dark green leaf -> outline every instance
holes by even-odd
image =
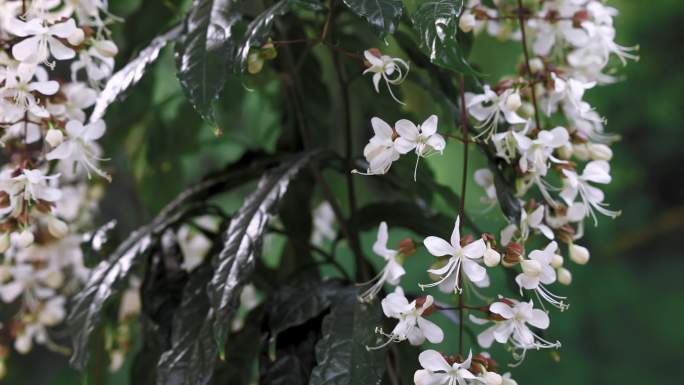
[[[344,0],[344,3],[355,13],[359,16],[365,18],[370,25],[382,36],[386,34],[392,34],[395,30],[402,15],[403,11],[402,0]]]
[[[213,384],[218,385],[246,385],[253,384],[258,357],[262,342],[266,335],[262,331],[261,326],[265,311],[263,305],[251,310],[245,319],[243,327],[240,330],[232,332],[228,338],[228,344],[226,348],[226,357],[224,361],[220,362],[215,372]]]
[[[518,223],[520,219],[522,209],[520,201],[516,196],[514,189],[516,179],[515,175],[507,175],[504,170],[512,171],[510,167],[500,167],[501,160],[492,155],[496,152],[492,149],[488,150],[486,148],[482,150],[488,156],[489,167],[494,176],[494,183],[496,190],[497,199],[501,209],[504,214],[511,223]]]
[[[427,0],[421,4],[412,16],[413,23],[418,35],[421,47],[432,63],[453,71],[470,75],[478,74],[470,65],[466,59],[469,48],[465,43],[463,34],[459,34],[458,20],[463,4],[463,0]]]
[[[234,27],[241,18],[238,7],[239,0],[195,0],[186,21],[186,30],[176,47],[176,59],[179,79],[186,95],[200,115],[207,121],[214,124],[215,120],[213,105],[224,85],[226,74],[233,65],[238,42]]]
[[[144,74],[147,67],[157,59],[161,50],[171,41],[179,37],[182,31],[182,26],[177,26],[163,34],[157,37],[132,60],[110,78],[101,92],[98,97],[94,108],[89,119],[91,123],[101,119],[104,115],[108,106],[118,98],[121,98],[123,93],[138,82]]]
[[[320,314],[330,307],[335,296],[342,287],[340,281],[327,281],[323,282],[307,282],[300,285],[292,286],[286,286],[276,291],[272,300],[269,313],[269,325],[271,332],[275,335],[286,329],[302,324]]]
[[[243,286],[253,270],[256,255],[260,252],[262,241],[266,226],[277,208],[279,202],[287,191],[290,180],[319,153],[315,152],[309,152],[297,156],[276,169],[270,171],[263,176],[255,192],[247,197],[242,207],[234,216],[224,237],[224,248],[214,259],[215,271],[209,287],[209,291],[213,312],[213,330],[219,346],[223,346],[231,320],[237,308],[239,297]]]
[[[170,203],[148,224],[134,232],[104,261],[100,262],[92,272],[88,281],[72,301],[72,306],[67,321],[72,338],[73,352],[71,364],[80,369],[84,367],[88,357],[87,347],[90,336],[100,321],[102,310],[106,302],[118,292],[120,283],[125,280],[133,267],[157,240],[166,228],[192,211],[185,206],[192,202],[197,202],[217,193],[239,185],[261,173],[263,169],[269,165],[271,161],[265,160],[246,167],[243,162],[237,162],[238,171],[228,170],[210,177],[182,193]]]
[[[326,8],[323,4],[321,0],[288,0],[289,4],[292,6],[300,7],[300,8],[312,11],[320,11]]]
[[[284,15],[289,9],[289,0],[280,0],[272,6],[267,9],[253,20],[248,26],[245,35],[245,39],[240,48],[238,54],[238,58],[241,68],[244,69],[249,54],[250,48],[262,46],[271,30],[272,24],[276,17]]]
[[[171,333],[171,346],[161,356],[157,365],[157,385],[203,385],[208,383],[212,376],[216,359],[216,347],[209,322],[202,322],[202,317],[208,314],[209,302],[206,291],[207,283],[211,276],[211,267],[206,263],[199,270],[194,272],[182,293],[182,301],[170,320],[172,324]]]
[[[358,301],[356,287],[348,287],[339,293],[330,313],[324,319],[322,329],[322,337],[316,346],[317,365],[312,372],[309,385],[351,385],[362,384],[371,385],[380,383],[385,371],[385,350],[367,350],[365,346],[378,346],[382,339],[373,331],[381,323],[382,317],[378,302],[367,304]]]

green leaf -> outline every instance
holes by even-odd
[[[194,0],[186,21],[186,31],[179,41],[176,48],[176,58],[179,80],[186,95],[202,118],[211,124],[215,124],[215,115],[213,106],[225,82],[226,74],[233,65],[237,44],[234,28],[241,18],[238,8],[239,0]]]
[[[108,80],[104,88],[99,95],[89,119],[91,123],[101,119],[104,115],[108,106],[118,98],[121,98],[123,93],[137,83],[143,76],[148,66],[158,58],[160,52],[169,42],[178,38],[182,31],[182,26],[177,26],[152,40],[150,44],[139,52],[137,56],[118,71]]]
[[[323,4],[321,0],[288,0],[289,4],[294,7],[299,7],[306,10],[313,11],[320,11],[326,8]]]
[[[333,281],[315,282],[306,282],[299,285],[282,287],[276,291],[272,300],[269,312],[269,325],[271,332],[275,335],[286,329],[300,325],[317,316],[330,307],[337,292],[341,290],[342,286],[339,281],[331,280]]]
[[[240,48],[238,54],[238,59],[242,70],[245,68],[250,49],[253,47],[258,47],[262,45],[270,33],[273,23],[276,17],[284,15],[290,8],[290,0],[280,0],[272,6],[259,15],[249,24],[245,33],[245,39]]]
[[[183,291],[180,305],[173,315],[172,321],[170,348],[161,354],[157,367],[157,385],[203,385],[208,383],[212,376],[216,360],[216,346],[214,342],[210,324],[199,319],[208,312],[209,302],[206,292],[207,281],[211,276],[211,270],[209,264],[204,264],[199,270],[194,272]]]
[[[243,287],[254,268],[255,258],[260,251],[267,223],[276,211],[279,203],[287,191],[291,179],[320,152],[308,152],[299,155],[284,163],[279,167],[266,173],[262,178],[256,190],[251,195],[247,197],[242,207],[234,216],[225,235],[224,247],[214,259],[215,271],[208,289],[213,311],[212,319],[214,335],[219,347],[223,347],[230,323],[237,309],[239,297]]]
[[[385,371],[385,350],[368,350],[365,346],[378,346],[381,342],[381,338],[373,331],[381,323],[382,315],[378,302],[367,304],[358,301],[356,287],[348,287],[339,293],[330,313],[324,319],[322,329],[322,337],[316,346],[316,356],[318,364],[312,372],[309,385],[337,385],[380,384]]]
[[[520,201],[516,196],[514,189],[516,177],[513,170],[506,165],[502,165],[502,160],[494,156],[495,151],[492,149],[487,150],[486,147],[482,150],[487,156],[490,169],[494,176],[494,182],[498,202],[503,213],[511,223],[519,224],[522,209]]]
[[[363,18],[378,32],[381,37],[387,34],[391,34],[395,31],[403,12],[403,5],[401,0],[344,0],[344,2],[354,13]]]
[[[180,194],[177,198],[166,206],[151,222],[132,233],[106,260],[101,262],[92,271],[88,281],[81,290],[73,299],[67,322],[72,337],[73,353],[70,363],[79,369],[83,369],[88,358],[87,346],[92,333],[99,324],[105,303],[119,291],[120,284],[126,279],[133,268],[158,240],[163,231],[193,211],[197,206],[186,207],[193,202],[200,202],[212,195],[240,185],[258,175],[270,164],[270,160],[254,162],[249,167],[242,160],[235,165],[236,170],[230,169],[212,176]],[[248,156],[246,162],[251,162]]]
[[[458,24],[458,19],[463,6],[463,0],[429,0],[422,3],[412,15],[412,21],[417,32],[421,47],[432,63],[447,69],[464,74],[473,75],[479,74],[470,66],[466,59],[469,48],[464,35],[459,33]]]

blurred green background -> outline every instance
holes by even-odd
[[[614,147],[613,182],[605,191],[612,208],[620,208],[624,215],[613,221],[603,217],[596,229],[589,224],[584,242],[592,251],[590,265],[573,267],[573,286],[557,289],[568,296],[572,307],[562,314],[554,313],[548,335],[563,342],[559,364],[546,352],[530,352],[523,366],[513,370],[513,376],[521,384],[607,384],[681,384],[684,373],[680,360],[684,349],[684,182],[684,66],[684,4],[679,0],[638,1],[634,0],[612,0],[621,13],[616,20],[619,44],[628,45],[639,44],[641,60],[618,70],[623,82],[589,92],[589,100],[608,121],[608,130],[623,137]],[[249,150],[273,151],[280,130],[277,99],[281,91],[277,84],[249,85],[233,78],[227,85],[220,117],[226,135],[219,139],[204,125],[180,92],[171,50],[166,49],[161,59],[123,103],[114,104],[108,114],[108,129],[105,146],[115,180],[109,187],[101,217],[119,219],[119,232],[126,232],[147,220],[184,187]],[[173,1],[111,0],[112,12],[125,18],[127,23],[116,26],[114,31],[121,46],[120,64],[176,21],[186,2]],[[81,383],[78,374],[69,368],[66,359],[38,348],[28,356],[13,354],[8,363],[9,375],[2,383],[17,385],[73,385]],[[472,61],[480,64],[493,78],[510,70],[521,54],[518,46],[479,37],[475,44]],[[440,182],[460,189],[460,150],[458,143],[450,142],[445,155],[428,160]],[[495,223],[498,213],[480,214],[479,189],[471,183],[467,208],[473,217],[486,223]],[[409,261],[410,273],[405,282],[420,279],[426,260]],[[105,383],[112,385],[136,384],[124,368]],[[365,250],[369,251],[375,231],[363,235]],[[485,162],[476,153],[470,173]],[[391,240],[398,241],[405,233],[391,232]],[[360,141],[355,152],[362,152]]]

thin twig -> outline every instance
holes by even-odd
[[[531,69],[527,43],[525,21],[525,17],[523,13],[524,8],[523,7],[522,0],[518,0],[518,17],[521,31],[521,35],[522,45],[525,61],[525,65],[528,77],[530,82],[530,86],[532,101],[534,109],[535,121],[537,129],[540,130],[542,129],[541,122],[534,83],[533,73]]]
[[[464,75],[461,75],[460,80],[460,87],[459,91],[460,95],[461,108],[460,115],[461,119],[462,137],[464,146],[463,167],[462,184],[459,210],[460,226],[460,230],[463,229],[465,213],[465,202],[468,172],[469,146],[468,119],[465,96],[465,82]],[[462,289],[458,294],[459,318],[459,353],[463,355],[463,340],[464,304]],[[458,276],[459,287],[462,287],[462,274]]]

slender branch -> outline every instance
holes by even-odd
[[[533,73],[531,69],[527,43],[525,21],[524,11],[522,0],[518,0],[518,19],[520,24],[522,45],[525,61],[525,65],[528,77],[530,82],[530,86],[532,101],[534,109],[535,121],[537,129],[540,130],[542,129],[541,122],[534,83],[534,77]]]
[[[466,189],[468,182],[468,150],[470,142],[468,134],[468,110],[466,109],[465,90],[465,76],[461,75],[459,90],[461,101],[461,127],[463,138],[463,179],[461,183],[461,200],[458,211],[459,218],[461,218],[459,224],[462,231],[465,217],[465,205]],[[458,306],[460,311],[458,313],[458,352],[463,355],[463,311],[464,307],[463,298],[463,290],[458,291]],[[462,273],[458,277],[459,287],[463,287]]]

